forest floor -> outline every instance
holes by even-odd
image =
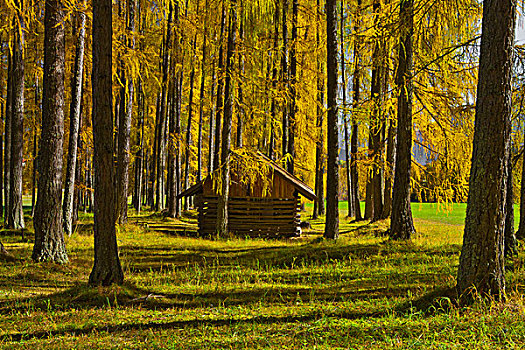
[[[190,216],[182,221],[168,219],[147,212],[139,216],[130,211],[130,224],[118,228],[118,241],[125,278],[124,285],[104,288],[88,288],[87,281],[93,262],[92,217],[84,215],[73,236],[66,238],[70,263],[63,265],[33,263],[30,258],[33,238],[30,227],[23,240],[19,232],[4,232],[0,238],[15,260],[0,263],[0,348],[13,349],[106,349],[110,348],[179,349],[374,349],[523,348],[525,344],[525,301],[522,296],[525,282],[524,253],[507,261],[507,302],[480,301],[469,307],[455,306],[453,295],[463,227],[464,205],[456,205],[446,214],[431,204],[412,204],[417,234],[411,242],[392,242],[382,235],[389,223],[350,223],[346,218],[342,202],[341,237],[335,242],[322,240],[323,220],[312,221],[312,228],[297,239],[284,240],[196,238],[195,219]]]

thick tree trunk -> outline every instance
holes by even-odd
[[[410,201],[410,193],[412,134],[412,92],[413,88],[412,73],[413,41],[412,43],[414,9],[413,0],[407,0],[402,3],[400,9],[401,36],[400,38],[399,59],[396,82],[398,87],[398,123],[397,128],[398,140],[396,150],[395,172],[392,203],[392,211],[390,231],[390,237],[397,240],[408,240],[415,232],[412,216]]]
[[[485,0],[483,6],[483,14],[480,59],[478,80],[473,150],[463,245],[459,262],[457,290],[462,295],[474,292],[482,296],[491,295],[500,298],[504,298],[505,288],[504,250],[504,231],[507,169],[511,131],[511,83],[512,63],[516,14],[516,0]],[[398,143],[402,137],[400,133]]]
[[[24,103],[25,77],[24,58],[23,54],[24,50],[24,19],[20,12],[18,16],[20,27],[16,26],[15,28],[12,63],[12,109],[10,133],[11,140],[10,171],[9,178],[10,182],[9,191],[10,191],[7,221],[7,228],[22,229],[25,227],[22,203],[22,187],[23,155],[23,135]],[[20,11],[24,11],[21,1],[16,5],[20,5]]]
[[[70,108],[70,127],[65,184],[63,207],[63,223],[65,235],[71,235],[73,223],[72,216],[75,182],[78,142],[82,96],[84,60],[85,36],[86,16],[83,10],[79,14],[80,26],[78,34],[74,68],[74,73],[72,77],[71,89],[72,93]]]
[[[225,86],[224,94],[225,98],[224,107],[224,120],[222,134],[221,169],[222,185],[221,192],[218,199],[216,231],[219,237],[224,237],[228,232],[228,209],[229,191],[230,171],[229,154],[231,146],[231,133],[233,114],[233,97],[231,84],[233,71],[233,57],[235,49],[237,16],[236,12],[237,0],[231,0],[230,5],[229,28],[227,50]]]
[[[95,181],[94,228],[95,244],[94,265],[88,282],[92,285],[110,285],[114,283],[122,283],[124,277],[119,258],[116,237],[116,191],[114,185],[112,118],[112,30],[112,0],[93,0],[93,67],[92,78],[93,100],[93,122]]]
[[[62,192],[63,147],[64,129],[64,104],[65,44],[64,13],[60,0],[45,0],[45,20],[43,86],[42,113],[42,124],[39,159],[39,185],[34,224],[35,234],[35,241],[32,256],[33,261],[52,261],[58,263],[66,263],[68,259],[66,252],[63,231],[63,225],[61,208]]]
[[[339,182],[339,157],[338,118],[337,95],[337,86],[338,82],[337,71],[337,21],[336,0],[326,0],[326,7],[327,41],[327,107],[328,111],[327,116],[327,147],[328,151],[327,166],[327,192],[326,221],[324,234],[324,238],[337,239],[339,235],[339,212],[338,208]]]

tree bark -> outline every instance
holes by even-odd
[[[397,240],[409,240],[415,232],[412,216],[410,201],[411,156],[412,142],[412,92],[413,88],[412,75],[413,45],[412,39],[413,33],[413,25],[414,9],[413,0],[407,0],[402,2],[400,9],[400,15],[401,31],[399,53],[399,60],[396,81],[398,88],[398,123],[397,128],[398,140],[396,150],[395,172],[392,203],[392,211],[390,231],[390,238]]]
[[[214,166],[213,170],[217,169],[221,166],[220,161],[221,157],[220,153],[221,149],[221,125],[223,112],[224,94],[224,62],[223,58],[224,54],[224,47],[223,43],[224,37],[226,16],[225,3],[227,2],[223,2],[222,8],[221,19],[221,25],[219,42],[218,67],[218,77],[216,102],[215,133],[214,160]]]
[[[384,200],[383,211],[380,219],[386,219],[391,216],[392,206],[392,185],[395,168],[394,165],[395,160],[396,136],[396,131],[393,126],[393,122],[391,120],[389,126],[387,143],[386,160],[386,166],[387,168],[385,176]]]
[[[43,86],[42,113],[42,124],[39,160],[39,185],[34,224],[35,232],[35,241],[32,256],[33,261],[52,261],[58,263],[68,263],[63,233],[63,225],[61,208],[62,192],[63,147],[64,129],[64,104],[65,44],[64,13],[61,2],[57,0],[45,0],[45,20]]]
[[[92,111],[94,146],[95,180],[94,231],[95,244],[94,265],[88,282],[92,285],[110,285],[114,283],[121,284],[124,277],[119,258],[116,237],[116,192],[114,184],[112,117],[112,0],[93,0],[93,70],[92,75],[93,107]]]
[[[225,85],[224,94],[225,98],[224,107],[224,120],[222,132],[221,167],[222,186],[218,200],[216,230],[219,237],[224,237],[228,232],[228,209],[229,191],[230,171],[229,154],[231,146],[231,132],[233,116],[233,97],[231,85],[233,69],[233,57],[235,49],[236,39],[237,13],[236,12],[237,0],[231,0],[230,5],[229,28],[227,51]]]
[[[288,35],[287,18],[288,4],[288,0],[282,0],[282,35],[281,58],[281,82],[282,86],[287,86],[289,82],[288,81],[288,65],[287,61]],[[288,110],[286,102],[284,102],[282,106],[282,145],[281,143],[282,155],[283,157],[287,154],[289,149],[288,144],[289,122],[288,124]],[[288,164],[286,164],[286,168],[288,169]],[[283,100],[287,101],[287,98]]]
[[[338,154],[339,149],[338,126],[337,88],[338,81],[337,72],[337,29],[336,0],[326,0],[326,7],[327,43],[327,107],[328,111],[327,116],[327,146],[328,150],[327,167],[327,192],[326,221],[324,234],[324,238],[337,239],[339,235],[339,214],[338,205],[339,183],[339,159]]]
[[[195,71],[194,62],[195,58],[193,54],[190,64],[192,67],[189,80],[190,88],[188,100],[188,116],[186,134],[186,143],[185,148],[186,152],[184,172],[184,191],[189,187],[190,164],[191,154],[191,146],[193,145],[191,129],[192,129],[193,113],[193,101],[194,91]],[[184,203],[184,210],[189,210],[189,197],[186,197]],[[196,50],[196,34],[193,39],[193,52],[197,51]]]
[[[130,153],[130,148],[131,126],[133,108],[134,88],[134,83],[133,78],[130,72],[126,74],[123,69],[123,75],[128,77],[122,80],[125,85],[122,89],[121,98],[125,103],[124,110],[119,113],[119,119],[117,170],[117,197],[118,219],[119,224],[123,224],[127,223],[128,215],[128,193],[129,181]],[[127,43],[129,50],[135,49],[135,41],[133,32],[135,31],[135,9],[136,5],[135,0],[128,0],[127,8],[127,26],[128,38]]]
[[[355,211],[355,220],[359,221],[363,220],[361,212],[359,192],[359,177],[357,165],[358,145],[358,127],[356,114],[359,107],[360,99],[361,69],[360,71],[361,53],[360,54],[361,46],[360,39],[358,36],[354,43],[354,64],[353,87],[352,120],[352,133],[350,143],[351,162],[350,167],[351,187],[352,197],[354,201],[353,207]],[[360,26],[360,18],[362,1],[358,0],[357,3],[354,25],[354,32],[359,34]]]
[[[295,143],[296,121],[297,103],[296,105],[297,95],[296,87],[297,83],[297,57],[298,21],[298,0],[292,0],[292,31],[291,39],[292,41],[290,49],[290,91],[291,97],[288,120],[288,126],[289,130],[288,137],[288,154],[290,154],[290,159],[287,163],[287,172],[294,174]]]
[[[343,113],[342,114],[344,126],[344,140],[346,171],[347,195],[348,217],[355,217],[354,202],[352,195],[351,186],[350,165],[349,134],[347,115],[346,92],[347,88],[346,79],[346,68],[344,42],[345,19],[344,12],[344,7],[345,1],[341,0],[341,6],[340,10],[341,14],[340,25],[340,44],[341,66],[342,94]]]
[[[516,0],[484,0],[483,12],[480,59],[478,79],[473,148],[464,236],[458,271],[457,288],[460,295],[466,296],[472,292],[482,296],[491,295],[497,298],[504,298],[505,289],[504,246],[505,205],[506,197],[507,159],[509,155],[511,128],[511,81],[514,38],[516,15]],[[402,137],[400,133],[398,143]]]
[[[12,107],[12,87],[13,83],[12,76],[12,55],[8,49],[7,58],[8,56],[7,81],[7,85],[5,115],[5,121],[4,125],[5,133],[4,160],[4,176],[3,180],[4,182],[3,190],[4,200],[4,209],[2,213],[4,218],[4,225],[7,226],[7,221],[9,210],[10,180],[11,146],[11,124],[13,108]]]
[[[197,156],[198,160],[197,171],[197,181],[200,182],[202,178],[203,158],[203,136],[204,114],[205,77],[206,77],[205,73],[207,50],[207,33],[208,12],[206,12],[204,24],[204,29],[202,47],[201,77],[200,86],[200,92],[199,97],[200,101],[199,108],[199,120],[198,135],[197,146],[198,152]],[[208,0],[205,0],[205,9],[209,8],[208,7]]]
[[[85,35],[86,16],[83,10],[77,15],[80,21],[75,58],[74,69],[74,73],[72,77],[71,89],[72,93],[70,108],[70,128],[67,161],[64,196],[63,207],[63,223],[65,235],[71,235],[73,223],[72,216],[75,182],[78,142],[82,96],[84,61]]]
[[[20,27],[15,26],[14,31],[14,39],[12,65],[12,110],[10,134],[11,139],[10,172],[9,178],[10,182],[9,191],[10,189],[7,223],[7,228],[22,229],[25,227],[23,214],[22,197],[23,147],[23,141],[24,97],[25,83],[24,50],[24,32],[25,28],[24,19],[22,14],[24,8],[21,0],[16,4],[19,6],[18,21]]]

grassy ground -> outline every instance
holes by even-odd
[[[457,205],[446,215],[437,211],[431,204],[414,204],[413,209],[418,236],[408,243],[391,242],[380,234],[389,224],[351,224],[342,217],[341,237],[336,243],[319,239],[323,226],[322,220],[313,221],[313,228],[299,239],[271,241],[235,238],[212,240],[195,238],[195,219],[170,220],[155,216],[132,216],[129,225],[119,228],[118,239],[126,281],[124,285],[105,288],[89,288],[86,284],[92,265],[92,225],[87,215],[67,243],[71,262],[64,266],[31,263],[32,236],[25,242],[18,233],[5,232],[2,241],[17,260],[0,264],[0,347],[8,349],[56,348],[61,349],[125,348],[162,349],[299,349],[374,349],[522,348],[525,344],[525,303],[521,296],[524,280],[523,255],[508,261],[507,275],[509,299],[504,303],[480,302],[466,309],[452,305],[449,289],[454,286],[460,248],[464,207]]]

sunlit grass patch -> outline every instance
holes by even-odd
[[[428,215],[415,218],[417,233],[410,242],[392,242],[384,234],[390,223],[351,222],[341,213],[340,224],[341,236],[336,242],[322,239],[324,217],[312,222],[312,230],[306,230],[300,239],[199,238],[195,236],[196,220],[192,218],[177,220],[145,212],[139,215],[131,211],[129,223],[118,228],[119,252],[126,278],[124,285],[93,289],[86,284],[93,262],[92,216],[81,216],[82,223],[71,237],[66,238],[70,263],[66,265],[36,264],[31,261],[32,231],[23,242],[18,234],[5,236],[2,240],[17,260],[0,264],[0,345],[5,348],[64,348],[221,349],[226,348],[243,349],[354,348],[358,349],[383,348],[519,348],[525,345],[525,314],[521,294],[524,286],[523,255],[508,261],[507,275],[509,299],[504,303],[484,302],[465,309],[457,307],[450,295],[454,288],[463,226],[440,221],[427,210]],[[309,220],[307,211],[302,220]]]

